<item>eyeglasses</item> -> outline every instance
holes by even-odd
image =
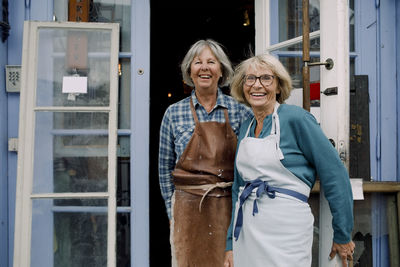
[[[261,84],[264,86],[270,86],[272,83],[275,76],[266,74],[260,76],[256,76],[252,74],[251,74],[244,76],[245,85],[250,86],[254,85],[257,79],[259,79]]]

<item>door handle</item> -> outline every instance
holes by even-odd
[[[305,63],[309,66],[312,66],[325,65],[325,68],[328,70],[332,69],[334,65],[334,61],[330,58],[329,58],[324,62],[317,62],[307,63],[307,62]]]
[[[327,95],[325,96],[337,95],[338,93],[338,88],[336,87],[328,87],[330,88],[326,88],[323,92],[323,94]]]

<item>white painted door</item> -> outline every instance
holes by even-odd
[[[319,108],[314,113],[311,106],[311,111],[320,121],[321,126],[328,138],[333,140],[344,163],[348,167],[349,127],[349,79],[350,75],[349,62],[349,19],[348,12],[349,8],[347,0],[309,0],[310,34],[311,43],[310,52],[311,62],[316,61],[325,62],[329,57],[334,61],[334,67],[329,70],[323,66],[310,68],[310,80],[318,82],[320,86],[320,92]],[[277,55],[287,68],[292,77],[295,89],[302,87],[302,23],[302,1],[276,0],[255,0],[256,22],[256,54],[267,52]],[[323,267],[330,266],[342,266],[337,258],[329,262],[328,257],[332,245],[333,233],[331,225],[331,214],[326,199],[320,193],[319,214],[319,240],[318,265]],[[325,89],[337,87],[337,94],[327,96],[322,93]],[[313,267],[318,264],[313,260]],[[302,99],[300,99],[300,105],[302,105]],[[298,103],[298,100],[291,100]]]
[[[24,27],[21,98],[19,127],[18,162],[14,251],[14,266],[22,267],[33,266],[116,266],[116,172],[118,73],[119,25],[114,23],[72,23],[32,22],[26,21]]]
[[[328,138],[334,140],[340,157],[346,166],[349,167],[349,106],[350,80],[349,57],[349,18],[348,14],[349,8],[347,0],[320,0],[320,20],[321,60],[324,61],[329,58],[333,60],[334,66],[330,71],[324,67],[320,67],[321,82],[321,91],[331,88],[337,87],[337,95],[329,95],[321,94],[321,126]],[[321,191],[320,198],[320,229],[319,260],[320,266],[342,266],[339,257],[331,261],[328,260],[329,253],[332,245],[333,233],[331,224],[332,216],[330,212],[328,204]]]

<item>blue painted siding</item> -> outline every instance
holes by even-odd
[[[378,34],[379,38],[378,53],[380,53],[380,62],[376,62],[380,69],[380,82],[378,86],[380,87],[380,103],[377,104],[381,109],[381,168],[381,180],[386,181],[396,181],[397,179],[397,120],[397,104],[396,75],[396,62],[395,58],[396,52],[396,40],[395,36],[396,16],[395,1],[391,0],[381,0],[379,9],[380,19]]]
[[[5,87],[5,75],[0,75],[0,266],[8,266],[8,202],[7,161],[7,115],[7,95]],[[7,43],[0,42],[0,69],[3,70],[7,64]]]
[[[398,181],[399,157],[398,127],[399,117],[398,113],[399,101],[399,96],[397,92],[399,87],[398,74],[399,69],[396,65],[396,49],[398,54],[399,39],[398,34],[399,4],[392,0],[371,1],[356,0],[356,22],[357,27],[356,34],[356,50],[358,54],[356,61],[356,74],[367,74],[369,78],[370,114],[370,141],[371,163],[371,178],[376,181]],[[386,212],[386,202],[384,197],[380,195],[373,196],[371,215],[372,221],[373,249],[373,266],[388,266],[389,262],[388,235]]]
[[[378,180],[377,161],[380,157],[378,153],[376,142],[377,130],[377,103],[376,101],[377,97],[376,66],[376,32],[377,26],[375,5],[374,1],[355,1],[355,9],[361,11],[356,13],[356,22],[358,26],[356,32],[356,51],[358,52],[358,56],[355,61],[356,65],[356,74],[363,75],[368,75],[369,83],[369,93],[370,101],[369,105],[370,115],[369,113],[370,121],[370,142],[371,164],[371,179]]]
[[[396,44],[395,43],[396,51],[396,72],[397,88],[396,92],[400,91],[400,1],[396,1],[396,8],[395,6],[396,12],[396,22],[395,26]],[[399,175],[400,169],[400,133],[399,135],[398,133],[397,142],[398,146],[397,147],[398,150],[397,155],[397,181],[400,181],[400,173]],[[398,92],[397,97],[397,107],[396,114],[399,114],[400,110],[400,95]],[[397,132],[399,133],[400,131],[400,116],[398,116],[397,121]]]
[[[22,51],[23,22],[25,18],[25,7],[23,1],[9,1],[9,11],[11,15],[9,17],[11,28],[10,35],[8,41],[8,55],[7,64],[14,65],[21,65]],[[7,168],[8,170],[8,234],[8,246],[7,250],[8,254],[8,265],[9,267],[13,266],[14,229],[15,207],[15,203],[17,160],[17,153],[13,152],[8,152]],[[7,125],[7,138],[14,138],[18,137],[19,100],[19,93],[9,93],[7,99],[7,117],[6,121]]]
[[[398,166],[398,152],[399,150],[397,125],[398,117],[397,113],[398,101],[397,89],[398,83],[396,76],[396,60],[394,60],[396,53],[396,34],[396,13],[395,2],[390,0],[375,1],[365,1],[355,0],[356,7],[359,11],[356,16],[357,30],[356,37],[356,50],[358,55],[356,59],[356,74],[365,74],[369,76],[370,114],[370,140],[371,162],[371,179],[377,181],[396,181],[398,174],[397,170]]]
[[[53,1],[51,0],[41,0],[29,1],[9,1],[9,13],[11,14],[9,17],[11,27],[10,36],[8,40],[8,55],[7,64],[14,65],[22,65],[22,50],[23,24],[24,20],[32,20],[45,21],[52,17],[53,11],[52,13]],[[7,164],[8,174],[8,227],[8,266],[11,267],[13,264],[14,230],[15,207],[17,166],[17,153],[13,152],[8,152]],[[18,138],[19,108],[19,103],[20,101],[18,93],[9,93],[7,99],[7,112],[8,116],[6,120],[7,126],[7,137],[5,141],[9,138]]]

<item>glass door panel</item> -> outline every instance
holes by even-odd
[[[118,79],[118,45],[119,29],[118,24],[64,23],[26,22],[24,30],[24,52],[23,56],[20,122],[20,149],[26,153],[19,153],[18,164],[18,175],[17,210],[15,234],[15,252],[16,266],[116,266],[116,206]]]
[[[97,112],[36,112],[35,129],[34,173],[33,182],[33,193],[88,192],[107,192],[108,157],[108,129],[109,114]],[[44,155],[43,151],[51,152]]]
[[[76,266],[107,266],[107,201],[101,200],[94,201],[90,200],[75,199],[58,201],[47,199],[36,200],[32,203],[32,229],[36,230],[32,232],[31,247],[31,266],[55,266],[59,267]],[[44,258],[43,255],[49,255]]]
[[[46,28],[39,29],[38,54],[37,66],[39,70],[37,78],[37,91],[36,102],[38,106],[108,106],[110,95],[110,78],[108,74],[110,73],[111,37],[111,30],[79,29],[73,29],[69,28],[61,29],[53,29]],[[85,87],[81,89],[72,87],[80,84],[72,84],[67,87],[66,78],[75,78],[78,82],[80,77],[85,79]],[[76,82],[72,80],[71,83]]]

